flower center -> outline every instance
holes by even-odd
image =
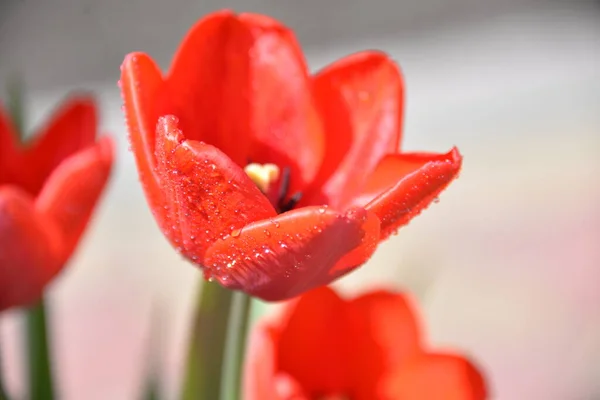
[[[245,172],[261,191],[271,202],[279,214],[292,210],[300,200],[302,196],[302,192],[296,192],[288,198],[288,194],[290,185],[290,167],[285,167],[281,170],[277,165],[269,163],[264,164],[250,163],[244,169]]]
[[[266,164],[250,163],[244,169],[245,172],[263,193],[268,193],[273,183],[279,179],[280,174],[280,170],[278,166],[274,164],[268,163]]]

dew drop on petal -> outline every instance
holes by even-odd
[[[241,232],[241,230],[239,229],[235,229],[231,232],[231,236],[234,237],[239,237],[239,236]]]

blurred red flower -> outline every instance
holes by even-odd
[[[244,400],[334,400],[481,400],[487,397],[486,384],[481,374],[469,360],[457,354],[427,351],[423,343],[421,329],[409,298],[402,294],[383,291],[370,292],[352,300],[341,299],[331,288],[323,287],[309,292],[285,305],[283,311],[275,317],[261,320],[251,333],[244,371]]]
[[[0,106],[0,311],[11,307],[29,305],[40,297],[44,288],[61,270],[73,252],[82,234],[110,173],[113,159],[112,139],[105,137],[95,142],[97,126],[95,105],[92,99],[84,96],[70,98],[53,116],[52,120],[29,142],[21,143],[15,130],[4,110]]]
[[[459,172],[462,159],[456,148],[445,154],[421,153],[398,153],[403,115],[403,80],[395,63],[383,53],[368,51],[345,57],[311,77],[293,32],[266,16],[220,11],[201,19],[185,37],[166,77],[146,53],[129,53],[122,66],[121,85],[131,145],[149,204],[163,233],[184,256],[201,266],[207,276],[232,289],[239,289],[267,300],[282,300],[328,283],[362,265],[372,254],[378,244],[428,206]],[[279,178],[268,177],[261,188],[245,173],[258,164],[266,163],[280,171]]]

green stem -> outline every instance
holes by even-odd
[[[221,376],[228,324],[228,316],[231,305],[233,292],[222,287],[216,283],[204,282],[200,290],[197,307],[194,318],[187,358],[186,374],[182,394],[182,400],[216,400],[220,398]]]
[[[46,313],[46,307],[43,297],[40,301],[26,311],[26,331],[28,368],[29,396],[29,400],[50,400],[54,398],[54,394],[48,340]]]
[[[251,305],[251,298],[243,292],[234,292],[229,318],[221,383],[221,400],[240,400],[240,395],[242,383],[242,376],[248,329]]]

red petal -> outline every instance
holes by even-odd
[[[59,165],[48,179],[35,203],[36,210],[41,214],[52,220],[60,231],[63,244],[68,256],[72,252],[85,228],[97,202],[105,186],[111,170],[113,161],[113,143],[111,138],[103,137],[95,144],[69,157]]]
[[[64,259],[60,235],[48,219],[38,214],[34,208],[30,195],[13,186],[0,186],[0,242],[2,246],[0,253],[0,311],[15,306],[21,306],[31,304],[39,298],[44,287],[63,265]]]
[[[198,141],[186,140],[177,126],[178,121],[174,116],[160,117],[157,129],[157,148],[158,172],[168,199],[167,210],[174,225],[162,232],[188,257],[194,261],[203,262],[204,252],[212,243],[251,222],[276,215],[275,211],[268,200],[246,174],[224,154],[216,148]]]
[[[352,383],[348,368],[352,359],[355,355],[345,310],[346,303],[331,289],[323,287],[304,294],[297,301],[292,304],[279,322],[280,328],[280,333],[276,343],[278,372],[287,374],[297,381],[311,399],[335,393],[347,393]]]
[[[70,97],[53,115],[46,128],[37,134],[33,142],[27,145],[20,170],[20,186],[35,196],[41,189],[45,181],[52,172],[63,160],[94,143],[97,130],[97,123],[96,108],[93,98],[85,96]]]
[[[458,174],[462,164],[462,157],[456,148],[447,153],[439,155],[423,154],[405,154],[391,155],[384,158],[370,177],[364,195],[357,200],[359,204],[370,198],[376,193],[381,193],[366,205],[365,208],[375,213],[381,220],[381,238],[385,238],[407,223],[436,199],[437,197]]]
[[[143,53],[132,53],[126,57],[121,68],[122,72],[120,82],[124,104],[124,109],[131,147],[136,161],[139,176],[145,192],[146,197],[159,226],[164,230],[173,224],[164,213],[164,208],[166,200],[158,179],[155,175],[156,162],[155,157],[155,132],[158,118],[157,99],[159,92],[163,83],[161,73],[153,60]]]
[[[212,14],[197,23],[187,35],[174,60],[168,81],[174,114],[180,118],[182,128],[188,139],[202,140],[222,150],[240,166],[246,165],[248,158],[253,162],[277,164],[281,168],[290,167],[292,180],[291,191],[297,190],[314,177],[321,162],[323,151],[322,126],[311,97],[306,65],[293,33],[276,21],[267,17],[250,14],[235,15],[227,11]]]
[[[12,124],[2,106],[0,104],[0,185],[16,181],[13,174],[15,165],[20,164],[20,160],[21,158],[16,146],[15,139],[16,136]]]
[[[411,301],[405,295],[384,291],[377,291],[368,293],[353,300],[347,306],[348,314],[354,335],[352,346],[353,387],[353,398],[360,399],[370,399],[381,398],[377,392],[381,377],[388,373],[390,369],[394,369],[421,351],[421,331]]]
[[[401,133],[403,110],[403,80],[395,63],[384,54],[373,52],[363,52],[345,58],[331,65],[317,75],[314,81],[314,94],[318,102],[325,122],[326,140],[326,157],[315,183],[315,189],[322,185],[321,193],[316,193],[309,199],[311,203],[327,203],[339,209],[345,208],[351,199],[360,189],[381,158],[386,154],[397,152]]]
[[[386,399],[395,399],[418,400],[424,399],[433,400],[483,400],[487,398],[487,391],[484,379],[475,366],[467,360],[459,356],[446,354],[426,354],[414,359],[396,372],[389,380],[389,395]]]
[[[291,298],[311,289],[328,284],[343,274],[363,264],[373,253],[379,238],[379,223],[377,218],[363,209],[356,209],[340,214],[322,207],[306,207],[282,214],[270,219],[251,223],[238,232],[232,232],[231,236],[213,244],[206,253],[205,262],[209,275],[213,275],[225,286],[235,289],[239,289],[268,301],[275,301]]]

